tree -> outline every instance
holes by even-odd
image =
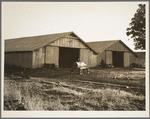
[[[131,35],[131,37],[135,43],[135,50],[140,49],[142,50],[146,48],[145,43],[145,4],[140,4],[138,5],[139,7],[134,15],[134,17],[130,20],[132,20],[130,24],[129,23],[129,28],[125,29],[128,31],[126,33],[128,37],[129,36]]]

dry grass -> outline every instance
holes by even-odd
[[[98,70],[92,69],[89,75],[87,74],[80,75],[76,74],[71,75],[69,69],[65,70],[55,71],[57,70],[46,70],[42,69],[26,70],[25,73],[32,77],[29,79],[15,79],[11,80],[9,77],[10,73],[14,73],[14,68],[7,68],[11,70],[7,70],[6,66],[5,72],[6,76],[4,82],[4,101],[8,103],[4,103],[4,110],[16,110],[18,104],[13,100],[20,100],[22,96],[24,98],[24,102],[22,103],[26,110],[85,110],[83,111],[92,110],[145,110],[145,71],[134,71],[131,69],[121,69],[111,68]],[[107,84],[125,85],[130,88],[124,88],[111,85],[110,86],[102,85],[98,85],[101,83],[104,84],[109,83]],[[89,81],[100,83],[97,85],[96,83],[90,83]],[[19,71],[23,69],[21,69],[15,71]],[[88,82],[82,82],[86,80]]]
[[[37,80],[34,79],[32,80],[21,79],[21,81],[18,81],[7,79],[4,82],[5,87],[4,94],[4,100],[7,101],[19,100],[22,96],[24,99],[24,105],[25,109],[30,110],[145,110],[145,96],[141,95],[137,95],[121,90],[117,90],[108,88],[104,89],[97,89],[89,88],[92,90],[87,90],[86,88],[82,88],[79,90],[77,90],[74,85],[74,88],[66,87],[62,85],[53,85],[53,83],[49,83],[40,82],[39,79]],[[9,108],[15,111],[14,104],[11,104]],[[4,106],[4,109],[7,110],[9,109]],[[50,82],[50,78],[49,81]]]

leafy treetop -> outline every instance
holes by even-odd
[[[131,34],[131,38],[134,40],[135,44],[135,50],[140,49],[142,50],[146,48],[145,43],[145,4],[140,4],[138,5],[139,7],[134,15],[134,17],[130,20],[132,20],[130,24],[129,23],[129,28],[125,29],[128,31],[126,32],[127,36],[130,36]]]

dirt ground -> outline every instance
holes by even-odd
[[[25,102],[20,104],[22,104],[26,110],[85,110],[83,111],[92,110],[145,110],[145,71],[141,70],[137,70],[130,68],[109,68],[105,69],[90,69],[90,74],[85,73],[82,75],[80,75],[76,72],[73,74],[70,73],[70,69],[50,70],[52,69],[28,69],[24,71],[24,74],[29,75],[30,79],[23,78],[19,76],[19,73],[14,73],[14,76],[11,80],[11,74],[5,72],[5,78],[4,83],[5,87],[4,94],[4,110],[16,110],[19,104],[18,101],[22,96]]]

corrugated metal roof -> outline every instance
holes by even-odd
[[[89,47],[86,43],[73,32],[66,32],[64,33],[60,33],[54,34],[44,35],[38,36],[28,37],[18,38],[5,40],[5,52],[10,52],[25,51],[32,51],[45,46],[54,41],[60,38],[73,33],[75,35],[79,38],[79,40],[92,50],[96,53],[93,49]]]
[[[135,52],[133,53],[137,54],[138,58],[141,59],[145,59],[145,52]]]
[[[115,43],[119,41],[120,40],[113,40],[111,41],[101,41],[91,42],[87,42],[88,45],[98,53],[101,53],[102,52]]]
[[[104,51],[109,47],[110,47],[117,42],[119,42],[123,45],[130,51],[134,54],[132,55],[135,55],[137,58],[137,55],[126,45],[120,40],[111,40],[109,41],[101,41],[91,42],[87,42],[88,45],[98,53],[100,53]]]

